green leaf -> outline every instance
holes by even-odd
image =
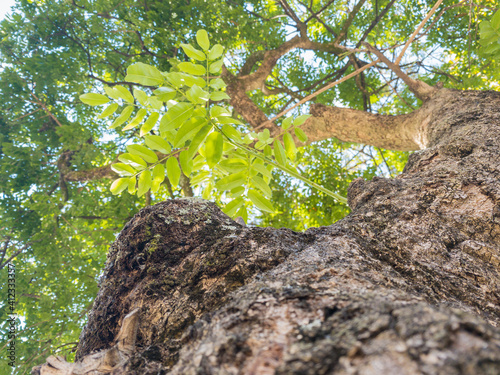
[[[154,93],[158,98],[164,102],[174,99],[177,94],[177,93],[174,89],[167,87],[161,87],[153,91],[153,95]]]
[[[156,150],[162,152],[163,154],[167,154],[171,151],[171,147],[167,141],[161,137],[157,135],[146,135],[145,138],[145,142],[148,147],[154,150]]]
[[[148,100],[148,95],[143,91],[139,89],[135,88],[133,90],[133,94],[134,96],[141,105],[146,106],[146,104]]]
[[[254,190],[249,190],[248,194],[248,198],[254,203],[256,207],[263,211],[273,213],[274,209],[271,202],[263,196],[258,192]]]
[[[103,111],[97,118],[101,119],[107,117],[111,115],[115,112],[118,107],[118,105],[117,103],[113,103],[111,104],[103,110]]]
[[[237,187],[244,185],[246,183],[247,175],[244,171],[229,175],[219,180],[215,185],[215,186],[219,191],[223,191],[230,190]]]
[[[238,130],[233,127],[229,125],[226,124],[222,126],[222,133],[229,138],[237,142],[241,142],[241,134]]]
[[[258,176],[254,176],[253,178],[252,176],[252,181],[255,187],[256,187],[264,193],[264,195],[270,198],[272,196],[272,192],[270,188],[266,182],[260,177]]]
[[[132,94],[131,94],[129,90],[122,86],[116,86],[114,89],[118,96],[120,98],[131,104],[134,103],[134,98]]]
[[[109,98],[106,96],[101,94],[93,93],[88,93],[86,94],[80,95],[80,100],[84,103],[88,105],[94,106],[101,105],[105,104],[109,102]]]
[[[128,179],[128,193],[130,194],[134,194],[136,190],[136,186],[137,180],[136,176],[134,176],[129,178]]]
[[[210,116],[215,118],[216,117],[226,117],[231,115],[231,112],[227,109],[223,107],[215,105],[210,108]]]
[[[204,104],[209,100],[209,93],[200,88],[198,85],[194,85],[186,92],[186,96],[192,103],[205,105]]]
[[[286,153],[289,159],[293,161],[295,160],[297,151],[293,138],[290,133],[284,133],[283,137]]]
[[[274,143],[274,155],[277,162],[281,165],[285,166],[287,165],[286,156],[285,152],[281,143],[279,140],[275,140]]]
[[[188,152],[189,157],[192,158],[196,153],[205,139],[208,134],[211,130],[213,125],[209,124],[204,126],[203,126],[193,138],[189,147]]]
[[[221,159],[223,151],[223,139],[222,135],[218,132],[214,130],[207,138],[205,144],[205,155],[207,163],[210,168],[214,167],[219,161]]]
[[[183,44],[179,45],[181,46],[185,54],[190,58],[195,59],[193,60],[203,61],[206,59],[206,55],[201,51],[195,48],[189,44]]]
[[[130,165],[122,163],[116,163],[111,165],[111,169],[115,172],[119,174],[121,176],[132,176],[136,174],[137,173],[135,169],[130,166]]]
[[[210,86],[213,88],[217,90],[219,90],[226,87],[226,85],[222,78],[217,78],[215,79],[210,80]]]
[[[206,86],[206,82],[204,78],[191,75],[187,74],[183,74],[182,78],[185,85],[191,87],[194,85],[196,85],[200,87],[204,87]]]
[[[153,169],[152,175],[153,181],[152,180],[151,190],[153,193],[157,192],[162,182],[164,181],[165,177],[165,169],[163,165],[161,164],[157,164]]]
[[[291,126],[293,121],[293,117],[289,117],[285,119],[284,119],[282,123],[282,127],[285,131],[286,130]]]
[[[146,168],[147,167],[147,163],[139,156],[128,153],[125,153],[118,156],[118,160],[122,161],[124,163],[131,165],[133,168],[141,170]]]
[[[213,74],[218,74],[220,73],[223,62],[223,60],[220,60],[215,62],[211,64],[210,63],[209,72]]]
[[[233,198],[236,198],[240,196],[245,192],[245,189],[242,185],[231,190],[230,196]]]
[[[222,45],[218,44],[217,44],[213,46],[208,53],[208,57],[207,55],[208,60],[212,61],[222,56],[224,49]]]
[[[183,172],[187,177],[189,177],[192,171],[193,166],[193,162],[192,158],[190,158],[187,150],[185,150],[180,152],[179,157],[180,164]]]
[[[132,106],[127,106],[121,113],[114,121],[109,127],[109,129],[113,129],[121,125],[129,118],[132,113],[134,109],[134,107]]]
[[[272,173],[262,164],[255,163],[252,165],[252,169],[253,169],[257,172],[262,174],[263,176],[268,178],[272,178]]]
[[[210,94],[210,99],[213,101],[219,101],[227,99],[230,99],[229,95],[228,95],[224,92],[218,91]]]
[[[211,181],[209,181],[203,190],[202,197],[203,199],[208,200],[210,197],[213,187],[213,185]]]
[[[135,127],[140,124],[146,115],[147,114],[147,110],[143,108],[140,108],[135,117],[123,128],[124,131],[129,130]]]
[[[140,130],[140,136],[143,136],[153,129],[157,122],[159,117],[159,113],[155,112],[153,113],[152,113],[146,121],[145,121]]]
[[[107,86],[104,86],[104,89],[107,95],[112,98],[116,100],[120,99],[119,92],[115,89],[111,87]]]
[[[201,29],[203,30],[198,30],[197,34],[196,35],[196,39],[198,44],[203,50],[207,51],[210,47],[209,39],[208,34],[205,30]]]
[[[297,137],[300,141],[304,143],[307,142],[308,137],[307,136],[303,130],[299,128],[295,128],[294,131]]]
[[[184,146],[185,142],[200,129],[201,126],[207,124],[206,118],[201,117],[192,117],[183,124],[178,131],[174,143],[174,147],[180,147]]]
[[[114,196],[120,193],[128,187],[128,178],[118,178],[120,179],[116,179],[111,185],[110,190]]]
[[[234,217],[234,215],[240,207],[244,204],[244,200],[242,197],[238,197],[230,202],[224,207],[223,212],[227,215],[231,217]]]
[[[183,62],[178,64],[178,68],[183,72],[194,75],[202,75],[206,74],[206,70],[204,66],[199,64],[195,64],[190,62]]]
[[[247,169],[248,168],[248,164],[247,160],[233,157],[229,158],[227,158],[220,161],[219,166],[220,168],[229,173],[237,173]]]
[[[156,68],[150,65],[139,62],[128,67],[127,71],[127,75],[124,80],[141,84],[147,86],[158,86],[164,82],[164,78],[160,71]]]
[[[155,153],[144,146],[135,144],[136,145],[129,145],[126,147],[128,151],[132,154],[140,157],[149,163],[153,163],[159,160]]]
[[[246,224],[248,221],[248,214],[246,206],[243,206],[236,212],[235,217],[242,217]]]
[[[151,172],[148,170],[144,170],[139,176],[138,182],[137,195],[140,197],[146,193],[151,187],[152,183]]]
[[[156,96],[152,96],[148,98],[147,104],[154,109],[159,110],[161,110],[163,106],[163,102]]]
[[[299,116],[293,121],[293,125],[296,127],[302,125],[308,118],[312,116],[313,115],[307,114],[309,115],[303,115]]]
[[[177,157],[171,157],[167,160],[166,165],[167,175],[170,182],[173,188],[177,187],[179,183],[180,177],[180,173],[181,173],[178,162],[176,158]]]
[[[216,118],[218,123],[223,124],[237,124],[241,125],[244,124],[240,121],[228,116],[220,116]]]
[[[498,10],[494,15],[491,20],[490,22],[492,26],[495,30],[500,30],[500,10]]]
[[[167,114],[163,116],[160,125],[160,132],[168,131],[169,130],[173,130],[179,127],[192,115],[194,108],[192,104],[188,103],[181,102],[172,107],[168,109]]]

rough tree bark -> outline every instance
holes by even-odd
[[[348,196],[352,214],[329,227],[309,229],[304,234],[282,229],[245,227],[235,223],[211,203],[195,199],[172,200],[143,209],[127,224],[110,250],[99,293],[81,336],[75,365],[53,356],[32,371],[39,374],[268,374],[500,374],[500,93],[441,90],[424,104],[414,122],[419,146],[426,149],[412,154],[403,174],[394,179],[375,178],[371,181],[357,180],[350,187]]]

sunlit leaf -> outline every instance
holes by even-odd
[[[202,127],[198,132],[193,138],[189,147],[188,152],[189,157],[192,158],[198,150],[208,134],[211,130],[213,126],[209,124]]]
[[[302,142],[306,143],[308,138],[307,136],[303,130],[299,128],[295,128],[294,131],[298,139]]]
[[[145,194],[151,187],[152,182],[151,173],[149,170],[145,170],[139,175],[138,182],[137,194],[139,197]]]
[[[227,215],[231,217],[234,217],[238,209],[244,204],[244,199],[241,197],[239,197],[233,200],[224,206],[223,212]]]
[[[213,46],[208,53],[207,59],[212,61],[222,56],[224,49],[222,45],[218,44],[217,44]]]
[[[167,175],[172,187],[174,187],[178,186],[180,178],[180,173],[181,173],[177,159],[177,158],[172,156],[167,160],[166,165]]]
[[[124,132],[125,130],[129,130],[135,127],[140,124],[146,115],[147,114],[147,110],[143,108],[140,108],[135,117],[123,128]]]
[[[109,98],[106,96],[101,94],[93,93],[89,93],[81,95],[80,96],[80,100],[84,103],[93,106],[101,105],[105,104],[109,102]]]
[[[189,177],[192,171],[193,166],[193,162],[192,158],[189,157],[189,154],[187,150],[185,150],[180,152],[179,156],[179,160],[183,173],[188,177]]]
[[[111,169],[115,172],[119,174],[121,176],[132,176],[134,175],[138,172],[128,164],[120,163],[116,163],[111,165]]]
[[[139,89],[135,88],[133,90],[133,94],[134,96],[141,105],[146,106],[146,104],[148,100],[148,95],[143,91]]]
[[[121,178],[114,180],[110,187],[110,192],[111,190],[112,194],[116,195],[120,193],[128,187],[128,178]]]
[[[145,138],[145,142],[147,146],[153,150],[156,150],[162,152],[163,154],[167,154],[171,151],[171,147],[167,141],[161,137],[156,135],[147,135],[143,138]]]
[[[201,51],[200,51],[189,44],[182,44],[180,45],[187,56],[193,59],[200,61],[204,61],[206,58],[205,54]]]
[[[247,176],[245,172],[241,172],[233,174],[232,174],[225,177],[219,180],[215,185],[215,186],[219,191],[223,191],[230,190],[234,188],[245,184],[246,182]]]
[[[209,50],[210,46],[208,34],[205,30],[198,30],[196,35],[196,39],[198,44],[202,49],[206,51]]]
[[[147,164],[140,156],[134,155],[130,153],[125,153],[118,156],[118,160],[122,161],[124,163],[131,165],[133,168],[141,170],[147,167]]]
[[[153,193],[157,192],[162,182],[164,181],[165,177],[165,169],[163,165],[162,164],[158,164],[153,168],[152,177],[152,181],[151,190]]]
[[[102,113],[97,117],[100,119],[107,117],[111,115],[115,112],[118,107],[118,104],[116,103],[112,103],[102,111]]]
[[[133,145],[129,145],[126,147],[130,154],[138,156],[145,160],[146,162],[151,163],[158,161],[158,158],[156,154],[152,151],[144,146],[135,144]]]
[[[274,155],[277,162],[281,165],[286,166],[287,164],[285,151],[280,141],[279,140],[275,140],[274,143]]]
[[[131,104],[134,103],[134,98],[132,94],[131,94],[129,90],[122,86],[115,86],[114,89],[118,96],[120,98]]]
[[[160,132],[171,130],[175,129],[179,127],[192,115],[194,108],[192,104],[188,103],[181,102],[172,107],[168,110],[166,115],[163,116],[160,122]]]
[[[195,64],[190,62],[183,62],[178,64],[178,68],[183,72],[194,75],[202,75],[206,74],[206,70],[204,66],[199,64]]]
[[[157,86],[164,82],[164,78],[160,71],[156,68],[150,65],[139,62],[129,66],[127,70],[127,75],[124,80],[137,83],[147,86]]]
[[[173,89],[169,87],[161,87],[153,91],[153,92],[158,98],[164,102],[174,99],[177,94],[177,92]]]
[[[214,130],[207,138],[205,142],[205,155],[207,162],[208,166],[211,168],[216,165],[219,161],[222,155],[223,149],[223,140],[222,135],[218,132]]]
[[[178,131],[174,143],[174,147],[182,147],[188,139],[195,135],[196,133],[202,126],[207,124],[207,120],[202,117],[193,117],[183,123]]]
[[[272,192],[270,188],[266,182],[260,177],[258,176],[253,176],[252,179],[253,185],[259,189],[264,195],[270,198],[272,196]]]
[[[113,129],[123,124],[129,118],[132,113],[134,109],[134,107],[132,106],[127,106],[121,113],[113,122],[109,127],[109,129]]]
[[[274,213],[274,208],[271,202],[263,196],[258,192],[254,190],[249,190],[248,193],[248,197],[255,205],[258,208],[263,211],[272,213],[273,211]]]
[[[153,129],[157,122],[159,117],[159,113],[155,112],[153,113],[152,113],[146,121],[145,121],[140,130],[140,136],[143,136],[149,132]]]

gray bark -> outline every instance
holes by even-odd
[[[443,91],[427,102],[419,129],[427,149],[412,154],[403,174],[394,179],[375,178],[371,181],[356,180],[349,189],[349,204],[353,210],[348,217],[328,227],[314,228],[301,234],[285,229],[243,227],[227,217],[213,204],[196,199],[171,200],[143,209],[127,224],[110,250],[99,293],[80,338],[76,364],[67,364],[60,358],[51,358],[48,363],[33,369],[36,374],[101,374],[109,370],[117,374],[500,374],[500,92]],[[93,366],[82,368],[96,358]]]

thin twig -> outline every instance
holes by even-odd
[[[327,85],[315,92],[307,96],[303,99],[291,107],[284,110],[274,117],[255,128],[254,127],[254,131],[259,129],[273,122],[287,113],[322,93],[339,84],[359,74],[381,61],[377,60],[371,63],[366,65],[359,69],[342,78]]]
[[[407,41],[404,46],[402,50],[397,58],[395,62],[395,65],[399,65],[399,64],[407,49],[413,41],[417,35],[426,23],[434,13],[442,2],[444,0],[438,0],[431,10],[428,13],[424,19],[419,25]]]

